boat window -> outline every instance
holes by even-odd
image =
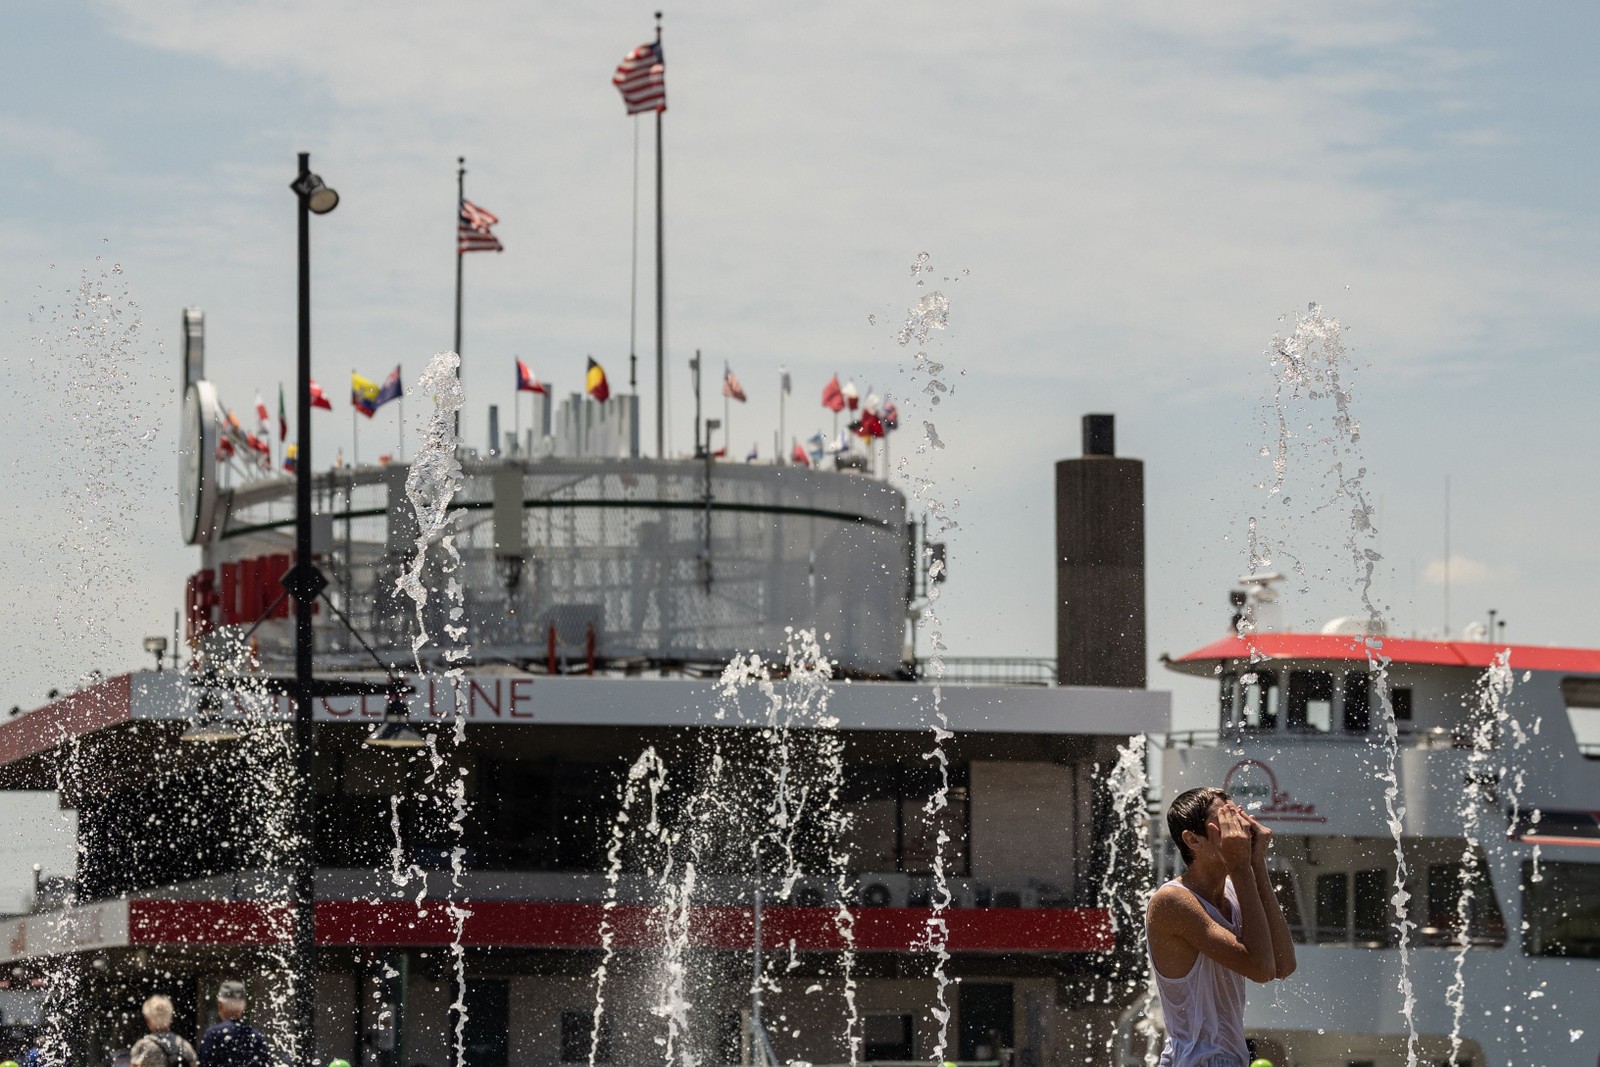
[[[1393,904],[1395,869],[1391,862],[1394,842],[1386,837],[1336,837],[1316,835],[1274,837],[1275,862],[1284,868],[1272,874],[1274,884],[1294,941],[1391,950],[1398,944]],[[1405,847],[1412,874],[1407,883],[1412,945],[1454,948],[1459,945],[1462,858],[1466,842],[1459,838],[1406,838]],[[1467,920],[1467,946],[1475,950],[1504,947],[1507,933],[1483,852],[1478,846],[1470,882],[1471,897],[1464,910]],[[1294,892],[1296,885],[1306,891],[1298,901]]]
[[[1234,720],[1235,712],[1234,706],[1238,691],[1238,679],[1236,675],[1231,673],[1226,673],[1220,676],[1219,707],[1219,721],[1221,728],[1225,730],[1232,729],[1237,725]]]
[[[1294,878],[1290,872],[1280,869],[1274,869],[1269,873],[1280,906],[1291,932],[1292,941],[1305,942],[1304,920],[1300,910],[1298,895]]]
[[[1276,674],[1269,670],[1256,670],[1242,676],[1243,687],[1241,717],[1243,726],[1270,730],[1276,728],[1278,718],[1279,688]]]
[[[1290,677],[1286,721],[1287,728],[1325,732],[1331,729],[1334,686],[1333,674],[1325,671],[1294,671]]]
[[[1467,868],[1459,861],[1431,863],[1427,865],[1426,923],[1418,929],[1418,944],[1457,945],[1460,940],[1464,893],[1468,942],[1474,945],[1503,945],[1505,938],[1504,926],[1492,883],[1487,874],[1486,861],[1480,848],[1475,862]]]
[[[1315,911],[1316,917],[1315,938],[1317,942],[1343,942],[1349,940],[1347,928],[1349,890],[1348,877],[1346,872],[1330,872],[1317,875],[1315,886]]]
[[[1370,727],[1370,675],[1364,671],[1351,671],[1344,676],[1344,688],[1343,729],[1352,733],[1366,733]]]
[[[1570,725],[1575,736],[1580,754],[1589,759],[1600,759],[1600,678],[1584,677],[1569,677],[1562,680],[1561,687]]]
[[[1412,690],[1408,687],[1391,688],[1389,695],[1390,703],[1394,717],[1399,722],[1411,722],[1413,717],[1412,706]]]
[[[1353,941],[1375,945],[1387,945],[1390,938],[1388,915],[1390,901],[1389,872],[1384,869],[1370,869],[1354,872],[1354,922]]]
[[[1600,865],[1557,861],[1541,861],[1536,868],[1531,862],[1524,862],[1522,873],[1525,926],[1523,940],[1524,953],[1529,955],[1600,959]]]

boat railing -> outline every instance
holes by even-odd
[[[1310,727],[1282,729],[1251,727],[1247,726],[1227,729],[1177,731],[1167,734],[1164,747],[1170,749],[1193,747],[1215,747],[1251,742],[1269,742],[1275,744],[1317,743],[1371,744],[1381,739],[1381,734],[1373,732],[1326,731]],[[1413,728],[1401,723],[1396,736],[1402,747],[1422,749],[1459,749],[1472,747],[1468,735],[1441,727]],[[1600,746],[1589,746],[1595,749],[1593,758],[1600,759]]]
[[[1056,660],[1052,658],[1032,657],[979,657],[940,656],[936,668],[931,657],[918,660],[916,672],[917,680],[928,683],[1023,686],[1054,686],[1057,680]]]

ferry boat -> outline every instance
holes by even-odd
[[[1287,981],[1250,989],[1245,1025],[1260,1054],[1279,1067],[1389,1067],[1393,1065],[1593,1065],[1600,1047],[1600,747],[1583,741],[1587,718],[1600,715],[1600,650],[1395,637],[1362,620],[1336,620],[1319,632],[1238,632],[1163,662],[1173,671],[1216,680],[1217,728],[1169,734],[1160,755],[1163,800],[1195,786],[1220,786],[1274,830],[1273,861],[1281,901],[1297,944],[1298,971]],[[1180,866],[1163,824],[1155,827],[1157,878],[1173,877]],[[1400,862],[1404,863],[1405,952],[1395,899]],[[1272,600],[1269,582],[1232,597]],[[1393,782],[1396,831],[1392,831],[1385,793]],[[1143,1062],[1143,1045],[1130,1040],[1127,1062]]]
[[[536,440],[461,448],[454,571],[431,553],[422,580],[439,592],[420,609],[425,632],[447,638],[414,651],[417,612],[395,587],[414,562],[419,531],[404,461],[303,472],[311,478],[313,554],[329,583],[313,602],[314,665],[331,687],[313,710],[314,927],[318,951],[314,1058],[374,1067],[441,1067],[462,1055],[472,1067],[661,1063],[668,1039],[703,1064],[925,1062],[1046,1067],[1104,1047],[1120,1006],[1090,995],[1119,957],[1099,891],[1115,826],[1096,779],[1131,733],[1168,730],[1168,695],[1144,689],[1141,463],[1112,455],[1110,416],[1090,416],[1084,457],[1058,464],[1058,579],[1068,590],[1060,660],[926,663],[915,655],[915,625],[945,567],[901,490],[846,464],[836,469],[637,456],[636,397],[564,399]],[[285,992],[293,897],[285,815],[294,793],[284,759],[295,646],[286,577],[294,560],[295,479],[243,469],[219,447],[225,416],[192,346],[187,360],[179,518],[197,566],[180,585],[191,668],[122,673],[0,722],[0,789],[55,789],[77,818],[76,894],[0,924],[0,960],[14,981],[52,990],[47,1016],[74,1067],[102,1064],[140,1035],[139,1003],[157,991],[174,1000],[178,1031],[193,1036],[215,1019],[218,981],[247,980],[253,1019],[282,1053],[296,1040]],[[715,788],[739,796],[718,809],[730,845],[705,855],[692,884],[627,828],[667,825]],[[738,836],[800,772],[786,756],[809,745],[836,758],[782,841]],[[795,633],[814,631],[832,667],[817,683],[827,716],[774,715]],[[723,686],[723,667],[756,651],[778,666],[768,685]],[[651,817],[618,815],[645,756]],[[830,792],[849,829],[829,838],[817,797]],[[753,969],[763,974],[761,1014],[751,994]],[[945,959],[930,949],[938,922]]]

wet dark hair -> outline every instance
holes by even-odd
[[[1206,836],[1207,817],[1216,801],[1229,801],[1229,796],[1224,790],[1213,787],[1201,787],[1188,790],[1176,797],[1169,807],[1166,818],[1169,833],[1186,866],[1194,861],[1192,851],[1183,839],[1183,831],[1191,831],[1202,837]]]

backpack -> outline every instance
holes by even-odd
[[[187,1067],[188,1060],[183,1056],[181,1047],[175,1035],[169,1031],[149,1034],[161,1049],[167,1061],[166,1067]]]

